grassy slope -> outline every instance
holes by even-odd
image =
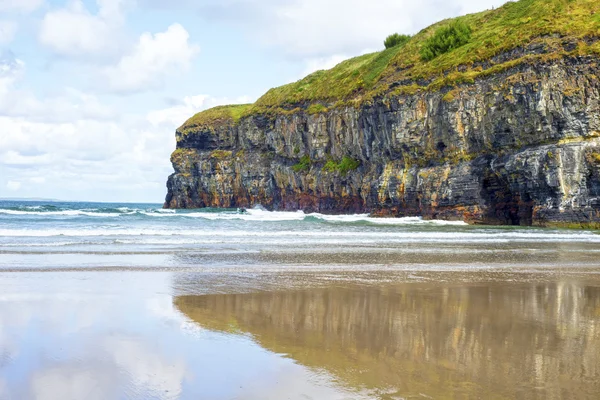
[[[205,111],[203,111],[195,115],[186,121],[179,130],[184,134],[197,129],[209,129],[214,126],[237,122],[251,106],[250,104],[241,104],[239,105],[231,105],[215,107]]]
[[[294,111],[298,105],[314,104],[307,111],[321,112],[332,106],[368,101],[377,95],[411,93],[420,90],[433,90],[463,82],[470,82],[482,75],[494,73],[522,62],[536,62],[550,55],[530,56],[494,66],[485,71],[472,65],[477,62],[487,60],[505,51],[536,41],[545,42],[551,49],[566,39],[580,41],[583,37],[600,37],[600,0],[521,0],[517,2],[510,2],[498,9],[459,17],[474,30],[469,44],[427,62],[421,61],[420,50],[424,42],[438,27],[448,24],[451,20],[442,21],[427,28],[415,35],[408,43],[376,53],[368,54],[344,61],[328,71],[318,71],[296,82],[270,90],[253,105],[220,107],[197,114],[183,125],[184,129],[223,122],[234,123],[242,116],[259,113],[273,112],[277,113]],[[599,42],[589,46],[581,42],[574,53],[581,54],[600,54]],[[390,84],[399,81],[412,83],[391,89]],[[429,80],[428,85],[420,86],[414,82]],[[560,49],[553,56],[562,56]],[[467,67],[458,71],[457,66]]]

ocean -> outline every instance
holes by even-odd
[[[426,221],[419,218],[371,218],[367,215],[327,215],[298,212],[270,212],[258,207],[251,209],[163,210],[160,204],[1,201],[0,206],[0,399],[396,399],[416,397],[507,398],[595,398],[600,391],[600,232],[519,227],[469,226],[460,222]]]
[[[0,203],[0,270],[33,269],[110,268],[169,269],[249,268],[254,266],[278,268],[311,267],[322,269],[344,267],[387,269],[416,268],[420,269],[459,268],[564,267],[566,259],[570,268],[584,267],[596,264],[600,242],[600,233],[591,231],[574,231],[519,227],[473,227],[460,222],[428,221],[417,218],[371,218],[367,215],[338,215],[306,214],[302,212],[270,212],[260,208],[242,209],[165,210],[158,204],[126,204],[55,202],[4,202]],[[427,262],[433,255],[435,262]]]

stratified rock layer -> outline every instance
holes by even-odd
[[[358,107],[336,107],[314,115],[307,112],[308,105],[290,113],[251,115],[238,120],[189,131],[179,130],[177,149],[172,157],[175,173],[169,177],[165,208],[248,207],[259,204],[269,209],[332,213],[366,212],[382,216],[422,216],[429,219],[461,220],[481,224],[549,225],[599,227],[600,223],[600,70],[595,56],[557,58],[535,64],[524,63],[466,84],[440,90],[377,98]],[[325,167],[328,161],[345,158],[360,161],[359,168],[347,171]],[[307,155],[311,159],[304,169],[299,166],[303,157],[306,165]]]

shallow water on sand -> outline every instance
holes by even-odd
[[[82,271],[56,272],[0,273],[0,399],[120,399],[124,398],[197,399],[298,399],[517,398],[521,399],[596,398],[600,390],[600,280],[596,274],[567,275],[560,273],[455,272],[371,273],[356,278],[352,272],[315,273],[297,270],[286,276],[277,273],[225,275],[198,272]]]
[[[478,228],[412,219],[374,221],[365,216],[323,216],[253,210],[165,212],[152,205],[34,204],[0,203],[0,399],[389,399],[422,398],[549,399],[568,398],[597,399],[600,392],[600,237],[597,233],[515,228]]]

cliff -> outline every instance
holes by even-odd
[[[229,207],[250,207],[258,203],[270,209],[316,211],[326,213],[368,212],[377,215],[406,216],[458,220],[483,224],[544,225],[600,227],[600,24],[600,3],[594,0],[524,0],[493,10],[439,23],[420,32],[403,45],[346,61],[328,71],[320,71],[295,83],[268,91],[256,104],[220,107],[195,115],[176,131],[177,147],[171,158],[175,171],[169,178],[166,208]],[[422,50],[434,35],[459,20],[473,31],[466,44],[425,61]]]

